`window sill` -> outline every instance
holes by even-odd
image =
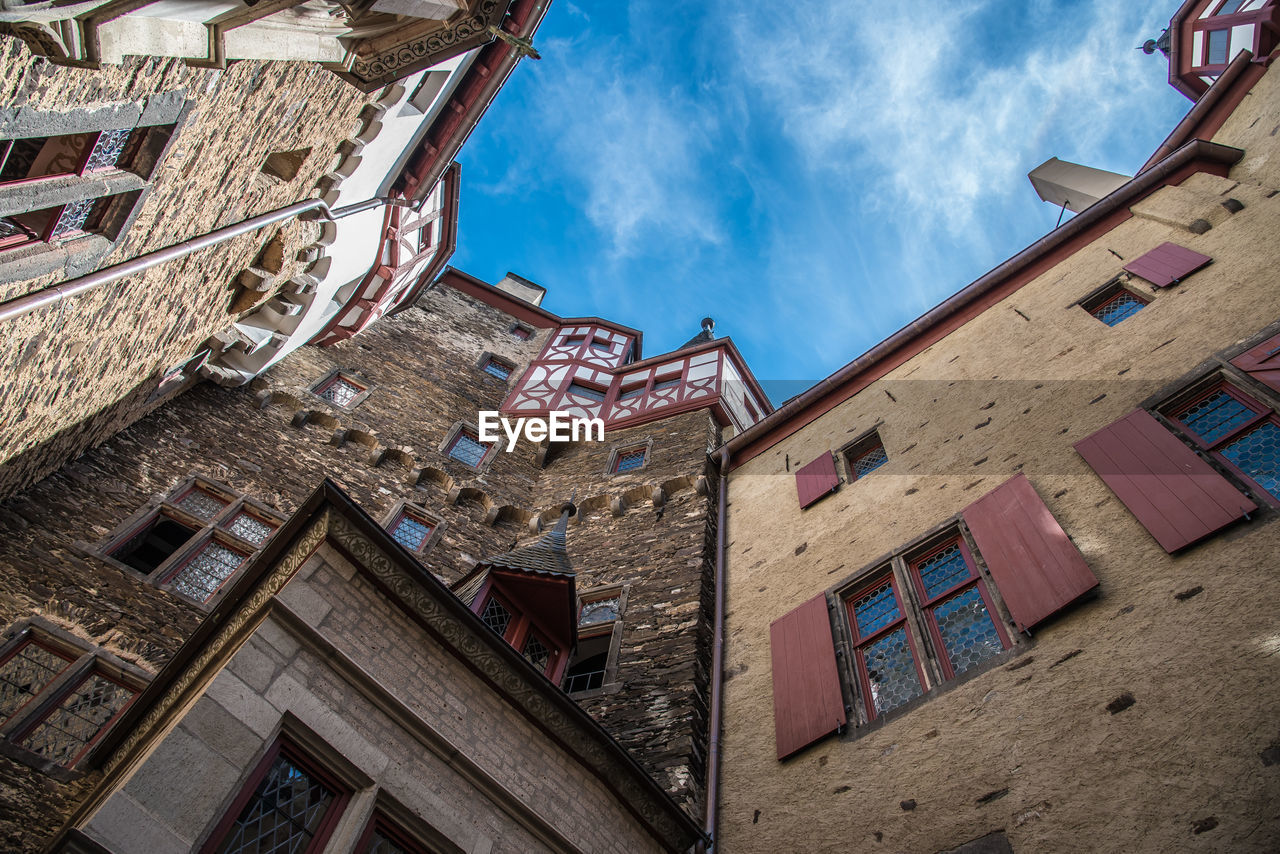
[[[67,783],[73,782],[85,776],[85,772],[63,766],[52,761],[41,755],[28,750],[7,740],[0,740],[0,756],[7,758],[32,768],[60,782]]]
[[[572,700],[578,702],[618,693],[623,688],[621,680],[608,683],[604,683],[600,688],[590,689],[565,694]]]

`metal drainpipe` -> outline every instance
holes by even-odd
[[[267,225],[296,217],[314,210],[324,219],[337,219],[387,204],[406,206],[412,203],[408,200],[379,197],[332,210],[320,199],[295,203],[189,239],[174,245],[140,255],[127,261],[107,267],[90,274],[0,303],[0,322],[4,322],[132,275],[255,230]]]
[[[722,704],[724,629],[726,576],[728,475],[730,454],[728,446],[722,446],[718,453],[720,473],[718,495],[716,559],[714,584],[713,639],[710,694],[708,762],[706,782],[706,803],[704,829],[705,839],[697,845],[698,852],[713,852],[717,846],[716,830],[718,822],[718,809]]]

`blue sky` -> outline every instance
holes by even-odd
[[[718,334],[732,336],[776,404],[819,380],[1053,228],[1059,211],[1038,200],[1024,175],[1051,156],[1132,175],[1191,105],[1167,84],[1167,61],[1134,49],[1159,33],[1177,6],[1093,0],[922,0],[900,4],[825,0],[590,3],[554,0],[535,41],[544,59],[522,62],[464,148],[459,247],[452,264],[491,283],[511,270],[548,288],[545,308],[565,316],[598,315],[644,330],[646,355],[675,348],[697,332],[703,315],[715,316]]]

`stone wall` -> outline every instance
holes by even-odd
[[[114,263],[315,195],[316,182],[338,162],[340,144],[360,126],[359,112],[370,99],[314,63],[241,61],[224,70],[190,68],[178,60],[137,58],[98,70],[59,67],[31,54],[17,38],[0,35],[0,107],[54,112],[131,102],[156,93],[179,93],[192,106],[140,205],[136,222],[101,266]],[[31,483],[144,415],[161,373],[190,357],[209,336],[227,328],[245,306],[235,281],[278,233],[283,244],[282,282],[304,267],[294,255],[319,234],[315,223],[294,223],[262,229],[8,323],[0,342],[0,371],[7,379],[0,391],[0,408],[8,417],[0,442],[0,497]],[[295,178],[285,182],[265,176],[260,169],[271,152],[311,149]],[[67,278],[65,272],[0,285],[0,301],[38,290]]]
[[[489,351],[516,364],[512,382],[544,344],[545,330],[524,342],[508,333],[513,318],[450,288],[427,291],[420,304],[331,349],[301,348],[246,389],[199,385],[0,505],[0,626],[39,613],[98,637],[109,632],[119,654],[153,671],[168,661],[205,612],[102,559],[94,549],[142,506],[198,473],[289,515],[328,476],[374,517],[383,521],[402,500],[415,503],[445,526],[420,561],[445,581],[458,580],[480,559],[533,539],[536,520],[549,520],[574,492],[583,510],[569,531],[568,546],[580,590],[615,584],[631,585],[623,625],[619,688],[583,703],[690,812],[698,812],[704,767],[710,564],[715,509],[700,483],[714,426],[707,412],[694,412],[606,436],[606,442],[556,448],[539,464],[540,449],[523,442],[511,453],[497,451],[478,471],[449,458],[441,446],[456,422],[473,422],[479,409],[498,409],[509,385],[480,370],[481,355]],[[368,385],[368,395],[347,411],[309,390],[337,369]],[[646,468],[619,476],[605,473],[610,448],[652,442]],[[17,765],[0,772],[0,793],[51,784]]]
[[[1014,851],[1271,851],[1280,843],[1274,804],[1280,792],[1274,601],[1280,586],[1274,567],[1280,536],[1274,507],[1170,558],[1073,449],[1072,444],[1215,366],[1209,359],[1280,319],[1280,298],[1274,285],[1280,198],[1267,166],[1276,144],[1254,127],[1275,128],[1276,74],[1267,75],[1214,141],[1251,147],[1228,179],[1198,174],[1133,206],[1131,218],[733,473],[730,483],[728,629],[721,851],[796,850],[943,851],[1002,829]],[[943,684],[898,714],[820,741],[783,763],[775,758],[769,625],[774,619],[881,562],[888,552],[931,530],[1018,472],[1024,473],[1100,579],[1099,595],[1019,640],[1007,659],[969,679]],[[1119,273],[1123,264],[1167,240],[1213,257],[1212,265],[1161,292],[1133,281],[1153,302],[1113,328],[1098,322],[1076,303]],[[795,469],[876,427],[888,454],[888,464],[803,511],[797,505]],[[1242,386],[1277,406],[1277,396],[1242,379]],[[1230,197],[1245,205],[1234,215],[1220,204]],[[1192,231],[1196,218],[1212,223],[1205,234]]]

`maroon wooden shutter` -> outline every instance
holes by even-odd
[[[1262,383],[1275,390],[1280,391],[1280,334],[1263,342],[1232,360],[1231,364],[1246,372]]]
[[[1136,411],[1074,445],[1076,450],[1097,473],[1167,552],[1172,553],[1204,538],[1256,509],[1256,505],[1143,409]]]
[[[976,543],[1019,630],[1029,629],[1061,610],[1098,586],[1098,582],[1081,555],[1024,475],[1020,473],[966,508],[963,515]]]
[[[796,471],[796,483],[800,507],[806,508],[835,489],[839,482],[839,478],[836,472],[833,458],[830,452],[824,452],[820,457]]]
[[[833,640],[825,595],[820,594],[772,623],[770,629],[776,745],[778,760],[783,759],[844,725],[846,716],[837,670]]]
[[[1124,266],[1125,270],[1143,278],[1159,287],[1166,287],[1179,281],[1210,263],[1212,258],[1172,243],[1166,242]]]

